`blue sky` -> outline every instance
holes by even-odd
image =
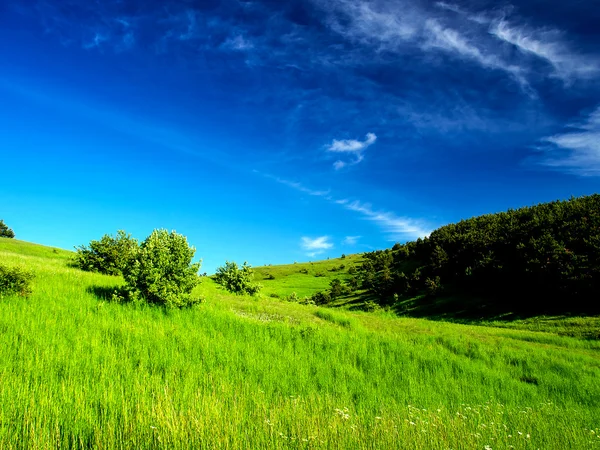
[[[314,260],[380,248],[424,236],[437,227],[476,215],[597,192],[600,182],[600,4],[596,1],[563,2],[527,0],[515,4],[495,1],[430,2],[400,0],[174,1],[4,0],[0,5],[0,215],[21,239],[69,249],[123,228],[141,240],[155,228],[174,229],[187,236],[209,273],[228,259],[258,265]]]

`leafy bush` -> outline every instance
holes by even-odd
[[[88,246],[80,246],[76,248],[75,265],[83,270],[94,272],[98,272],[109,275],[119,275],[123,273],[123,270],[135,256],[138,250],[138,241],[122,230],[118,230],[116,237],[106,234],[98,241],[92,240]]]
[[[34,273],[18,266],[10,267],[0,264],[0,298],[5,296],[17,294],[17,295],[26,296],[30,295],[32,291],[31,286],[31,282],[34,277]]]
[[[8,228],[8,227],[4,222],[4,221],[0,219],[0,237],[10,238],[14,238],[15,234],[12,229]]]
[[[254,295],[258,293],[261,288],[260,285],[252,282],[254,275],[254,273],[250,265],[248,265],[245,261],[242,266],[238,267],[237,263],[226,261],[225,266],[218,267],[213,280],[224,287],[229,291],[236,294],[245,294]]]
[[[123,269],[123,274],[131,295],[135,298],[140,298],[148,302],[169,307],[181,307],[190,306],[200,301],[191,297],[191,292],[200,281],[198,274],[200,263],[191,264],[195,253],[195,248],[189,246],[186,237],[173,231],[169,233],[167,230],[161,229],[152,232],[142,243],[134,258]]]
[[[326,305],[330,303],[331,303],[332,299],[329,293],[325,291],[319,291],[312,295],[310,299],[315,305]]]
[[[296,292],[292,292],[289,296],[286,297],[286,301],[291,302],[299,302],[300,299],[299,298]]]

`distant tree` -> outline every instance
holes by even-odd
[[[331,298],[335,299],[343,294],[343,286],[340,280],[336,278],[330,281],[330,294]]]
[[[229,291],[236,294],[245,294],[254,295],[258,293],[261,288],[260,284],[253,283],[254,272],[249,264],[245,261],[240,268],[235,262],[226,261],[225,265],[217,268],[214,278],[216,282],[224,287]]]
[[[191,263],[195,253],[195,248],[188,245],[186,237],[173,231],[169,232],[163,229],[155,230],[142,243],[134,258],[123,268],[123,274],[130,293],[134,298],[144,300],[150,303],[162,305],[169,307],[184,307],[193,305],[200,300],[191,296],[192,291],[200,281],[198,274],[201,263]]]
[[[88,246],[82,246],[76,247],[76,253],[74,257],[74,261],[77,266],[83,270],[102,273],[109,275],[121,275],[124,269],[136,255],[139,248],[137,240],[133,238],[123,230],[118,230],[116,237],[106,234],[98,241],[92,240]]]
[[[309,300],[306,304],[311,304],[320,305],[318,306],[326,305],[330,303],[332,299],[329,293],[324,291],[319,291],[312,295]]]
[[[0,237],[9,238],[14,238],[15,234],[12,229],[11,229],[5,224],[3,220],[0,219]]]

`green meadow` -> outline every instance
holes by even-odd
[[[337,265],[355,264],[359,257],[256,269],[256,280],[265,286],[259,297],[232,296],[205,276],[195,292],[204,300],[193,308],[179,310],[111,302],[111,291],[123,283],[123,278],[84,272],[69,265],[72,253],[9,239],[0,239],[0,262],[10,266],[21,265],[36,272],[30,297],[8,296],[0,300],[0,449],[26,448],[177,449],[229,448],[236,449],[600,449],[600,341],[592,335],[599,318],[546,318],[512,323],[461,324],[400,317],[384,310],[370,313],[303,305],[280,300],[295,291],[302,298],[327,287]]]

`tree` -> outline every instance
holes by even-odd
[[[134,258],[123,269],[124,278],[131,293],[136,297],[140,297],[150,303],[162,305],[169,307],[182,307],[192,305],[200,300],[191,297],[192,290],[201,282],[198,273],[201,263],[191,263],[195,253],[195,248],[188,245],[186,237],[173,231],[169,233],[167,230],[161,229],[152,232],[142,243]]]
[[[260,285],[252,282],[254,273],[250,265],[248,265],[245,261],[242,266],[238,267],[237,263],[226,261],[225,266],[218,267],[214,277],[215,282],[222,285],[226,289],[231,292],[237,294],[245,294],[254,295],[258,293],[261,288]]]
[[[4,222],[4,221],[0,219],[0,237],[10,238],[14,238],[15,234],[12,229],[8,228],[8,227]]]
[[[137,240],[133,238],[123,230],[118,230],[116,237],[106,234],[98,241],[92,240],[88,246],[80,246],[76,248],[75,263],[80,269],[88,271],[97,272],[109,275],[120,275],[136,254],[139,248]]]

